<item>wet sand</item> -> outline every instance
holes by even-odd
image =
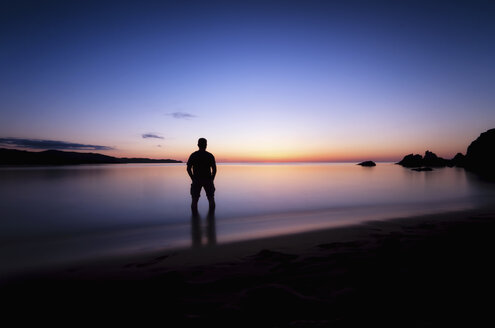
[[[102,324],[134,323],[139,325],[160,324],[167,326],[202,326],[206,325],[244,327],[343,327],[366,326],[414,327],[433,326],[488,326],[492,323],[491,302],[495,291],[492,247],[495,228],[495,207],[381,221],[374,221],[352,226],[271,238],[183,250],[174,250],[136,256],[81,263],[38,274],[1,286],[4,313],[15,317],[18,323],[28,321],[73,324],[77,323]]]

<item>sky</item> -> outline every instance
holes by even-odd
[[[171,158],[185,161],[196,148],[198,137],[208,138],[208,148],[219,162],[268,161],[395,161],[410,153],[424,153],[427,149],[447,159],[462,151],[481,133],[495,126],[495,3],[490,1],[318,1],[312,0],[290,1],[45,1],[1,0],[0,8],[0,147],[39,151],[45,149],[96,152],[119,157]]]

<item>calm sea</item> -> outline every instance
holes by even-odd
[[[200,201],[200,219],[192,219],[190,211],[189,179],[184,164],[140,164],[90,165],[55,167],[0,168],[0,251],[1,275],[64,261],[158,250],[170,248],[198,246],[299,232],[357,223],[365,221],[471,208],[494,202],[493,187],[485,184],[462,169],[454,168],[437,169],[431,172],[415,172],[390,163],[380,163],[375,167],[370,168],[349,164],[309,164],[219,164],[216,182],[216,216],[207,217],[207,201],[203,191]]]

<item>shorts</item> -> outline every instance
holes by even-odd
[[[190,193],[193,198],[199,198],[200,196],[201,188],[204,188],[207,198],[213,198],[214,196],[215,189],[214,185],[213,180],[209,179],[205,180],[194,180],[191,185]]]

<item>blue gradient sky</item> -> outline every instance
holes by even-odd
[[[2,1],[0,11],[0,113],[0,138],[16,138],[52,140],[114,148],[98,152],[114,156],[186,159],[195,148],[197,137],[207,137],[210,149],[220,161],[289,161],[396,160],[411,152],[423,153],[427,148],[446,158],[465,151],[468,144],[482,132],[495,126],[495,19],[495,5],[488,1],[276,1],[21,1]],[[148,133],[162,138],[145,137]]]

